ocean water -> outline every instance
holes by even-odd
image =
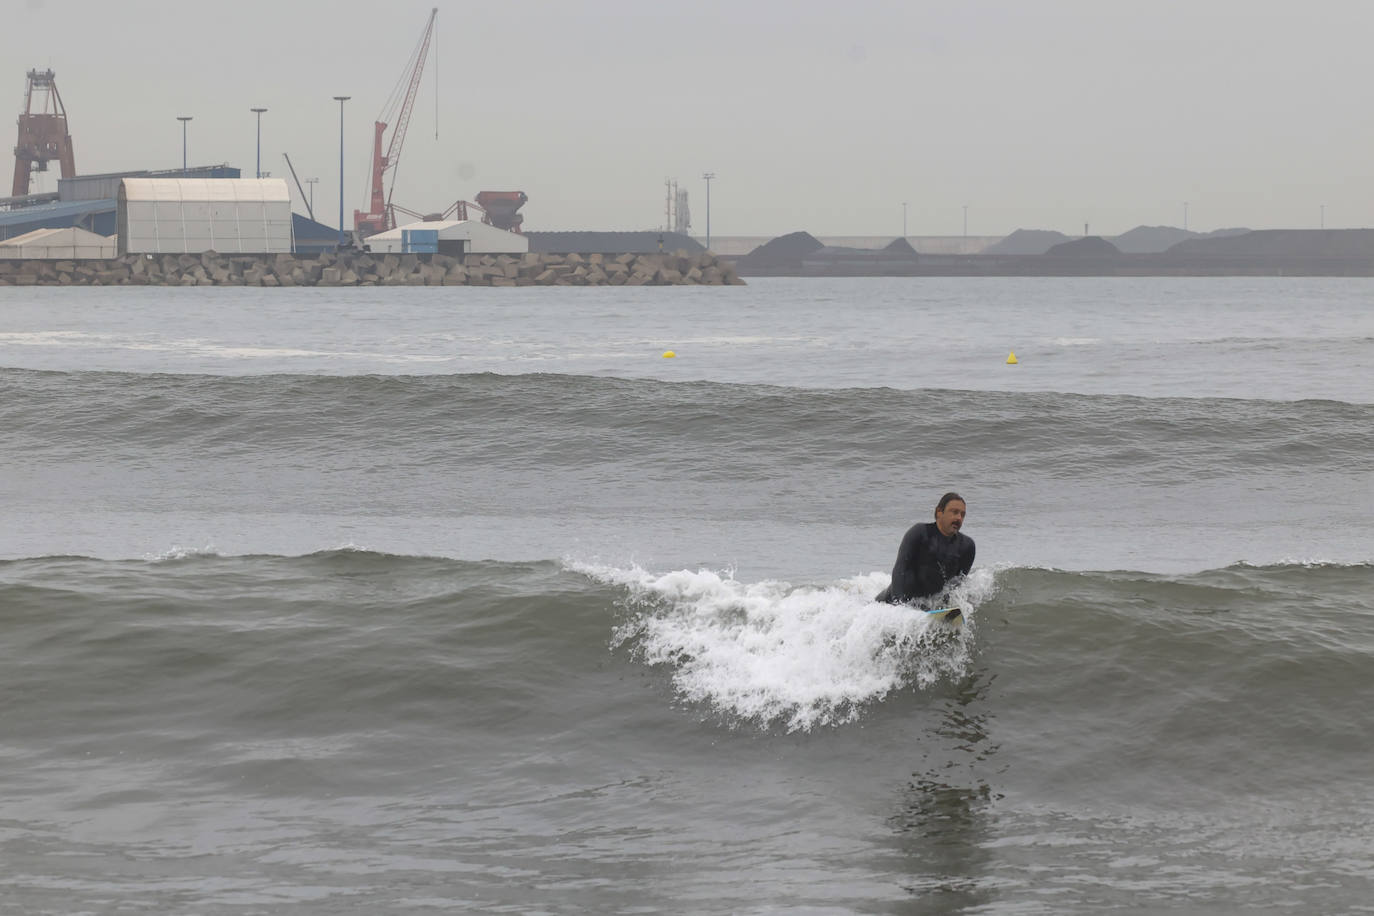
[[[662,289],[0,289],[0,758],[0,911],[29,913],[658,912],[958,913],[1371,912],[1374,885],[1374,289],[1366,279],[914,279],[754,280],[747,287]],[[884,586],[901,534],[951,488],[965,495],[979,562],[950,598],[966,610],[961,630],[870,600]]]

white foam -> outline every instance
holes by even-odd
[[[615,632],[612,645],[626,645],[645,663],[671,666],[674,685],[685,700],[707,704],[730,717],[765,725],[777,723],[793,731],[854,721],[867,706],[911,684],[920,687],[966,672],[973,635],[975,604],[993,590],[993,572],[979,570],[949,596],[965,613],[961,631],[910,608],[877,603],[871,598],[889,582],[886,574],[874,572],[819,586],[794,586],[782,581],[738,582],[730,572],[680,570],[657,576],[636,566],[628,569],[568,561],[568,568],[599,581],[626,587],[628,617]]]
[[[144,559],[150,562],[174,561],[203,556],[212,557],[221,556],[213,545],[197,548],[174,545],[160,554],[145,554]]]

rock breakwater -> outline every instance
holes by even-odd
[[[742,285],[732,265],[720,262],[713,253],[595,254],[387,254],[347,251],[313,256],[280,255],[168,254],[128,254],[109,260],[0,260],[0,286],[135,285],[224,286],[588,286]]]

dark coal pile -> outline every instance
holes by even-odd
[[[739,270],[756,269],[773,269],[800,268],[803,258],[825,247],[815,237],[804,231],[800,231],[778,237],[754,249],[739,259],[736,266]]]
[[[1159,253],[1180,242],[1198,236],[1198,233],[1169,226],[1138,226],[1111,239],[1118,250],[1125,253]]]
[[[1098,257],[1113,257],[1121,254],[1120,250],[1110,242],[1100,237],[1091,236],[1062,243],[1054,246],[1045,253],[1050,256],[1061,257],[1089,258]]]
[[[1047,252],[1055,245],[1069,240],[1068,236],[1056,231],[1018,229],[986,250],[982,253],[994,255],[1039,255]]]
[[[919,257],[918,253],[906,238],[899,237],[882,249],[882,253],[889,257],[906,257],[912,259]]]
[[[1348,229],[1344,230],[1259,230],[1237,235],[1191,239],[1177,244],[1168,250],[1169,256],[1243,258],[1336,258],[1347,259],[1374,258],[1374,229]]]

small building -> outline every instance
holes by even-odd
[[[290,192],[284,179],[123,178],[119,184],[117,202],[118,253],[199,253],[209,251],[231,254],[244,253],[292,253],[292,217]]]
[[[101,259],[114,258],[116,254],[116,239],[74,227],[62,228],[40,229],[0,242],[0,259],[33,259],[52,260]]]
[[[522,253],[529,251],[529,241],[524,236],[488,225],[476,220],[441,220],[415,222],[367,237],[363,242],[365,248],[374,253],[436,253],[450,255],[477,254]]]

